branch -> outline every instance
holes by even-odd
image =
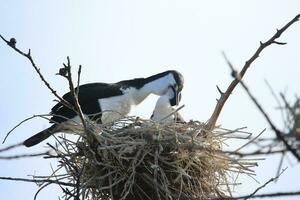
[[[68,79],[70,91],[73,97],[74,101],[74,105],[77,112],[82,122],[85,131],[86,129],[87,131],[87,127],[85,119],[79,103],[78,98],[79,91],[79,87],[78,86],[75,92],[75,90],[72,79],[71,66],[70,62],[70,58],[68,56],[67,58],[67,65],[65,64],[63,64],[65,68],[67,71],[67,76],[66,78]],[[81,71],[81,64],[79,67],[78,74],[78,78],[77,85],[79,86],[80,75]]]
[[[240,83],[244,89],[247,93],[249,97],[253,102],[259,110],[263,115],[272,129],[275,133],[278,139],[282,141],[286,147],[288,151],[292,153],[297,160],[300,161],[300,156],[295,149],[293,149],[284,136],[285,134],[277,128],[263,108],[258,101],[250,91],[248,87],[246,85],[241,79],[240,82]],[[224,52],[223,54],[224,58],[232,71],[232,74],[235,79],[239,78],[238,77],[238,75],[235,70],[232,64],[228,59],[225,54]]]
[[[34,115],[23,120],[13,127],[6,135],[3,141],[2,140],[2,144],[4,144],[7,138],[10,134],[11,133],[17,128],[24,123],[32,119],[37,117],[41,117],[52,116],[51,114],[43,114],[41,115]]]
[[[29,179],[21,178],[4,177],[3,177],[0,177],[0,180],[4,180],[19,181],[26,182],[41,183],[49,183],[58,184],[62,185],[67,186],[75,187],[75,184],[69,183],[53,180],[46,179],[42,180]]]
[[[254,192],[244,199],[245,200],[246,200],[253,197],[257,192],[265,187],[270,183],[277,180],[286,169],[283,169],[280,174],[277,175],[277,176],[270,179],[265,183],[261,186],[257,188]]]
[[[272,193],[260,194],[251,196],[251,198],[266,198],[275,197],[290,196],[296,196],[300,195],[300,191],[295,191],[291,192],[282,192]],[[248,197],[249,196],[239,196],[241,197],[229,198],[231,200],[235,200],[244,199]],[[225,199],[223,198],[223,200],[227,200]]]
[[[228,151],[224,151],[222,152],[230,155],[235,155],[239,157],[256,156],[266,155],[275,154],[282,154],[288,151],[285,149],[280,149],[282,150],[263,151],[259,150],[251,152],[244,152]]]
[[[10,156],[0,156],[0,161],[1,159],[4,160],[8,160],[15,159],[24,158],[37,157],[47,155],[49,155],[50,151],[46,151],[46,152],[39,153],[29,154],[25,154]]]
[[[7,151],[16,147],[21,146],[24,144],[22,143],[17,143],[19,144],[15,144],[4,148],[0,149],[0,153],[6,151]]]
[[[32,66],[35,70],[39,76],[42,81],[46,86],[52,93],[57,99],[59,99],[62,104],[67,107],[71,109],[72,109],[72,105],[67,101],[65,100],[57,94],[57,93],[50,85],[45,79],[41,72],[40,73],[40,68],[38,68],[32,58],[31,54],[31,50],[29,49],[28,53],[25,53],[16,47],[16,40],[13,38],[9,41],[5,39],[2,35],[0,35],[1,39],[9,46],[17,52],[27,58],[30,62]]]
[[[206,125],[206,130],[212,130],[215,126],[215,125],[224,105],[230,95],[240,81],[243,77],[250,66],[259,56],[262,51],[267,47],[274,43],[276,44],[280,43],[275,41],[275,40],[279,38],[283,32],[287,30],[292,24],[299,20],[300,14],[299,14],[295,17],[283,27],[276,32],[269,40],[265,42],[261,42],[259,47],[254,54],[244,65],[242,69],[237,75],[237,76],[231,83],[228,87],[225,93],[221,94],[221,96],[217,103],[213,112]]]

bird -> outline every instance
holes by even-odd
[[[181,93],[176,97],[176,92],[173,87],[169,87],[166,93],[158,98],[153,113],[150,118],[153,121],[165,124],[173,123],[175,122],[179,123],[183,123],[185,122],[181,115],[177,112],[174,111],[176,110],[174,107],[175,105],[176,107],[181,99]],[[177,101],[173,101],[175,96],[177,99]]]
[[[144,78],[138,78],[112,83],[90,83],[79,86],[78,101],[84,115],[90,119],[99,123],[104,124],[112,122],[120,118],[127,116],[133,107],[141,103],[145,98],[151,94],[162,96],[171,88],[175,95],[171,97],[171,101],[176,104],[184,85],[184,79],[181,73],[175,70],[169,70]],[[72,121],[79,121],[79,117],[77,113],[60,102],[58,102],[51,110],[50,114],[53,115],[49,121],[54,124],[53,125],[32,136],[24,141],[23,143],[27,148],[38,144],[52,135],[58,132],[62,132],[62,127]],[[75,101],[70,91],[61,97],[72,105],[75,105]]]

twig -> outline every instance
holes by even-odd
[[[265,183],[261,186],[259,187],[252,193],[247,197],[244,199],[246,200],[252,197],[260,190],[265,187],[270,183],[278,179],[286,169],[287,168],[283,169],[281,173],[277,175],[277,176],[270,179]]]
[[[10,134],[11,133],[17,128],[24,123],[34,118],[38,117],[53,116],[49,114],[45,114],[43,115],[34,115],[23,120],[12,128],[6,135],[2,143],[2,144],[5,143],[5,142],[7,138]]]
[[[272,193],[258,194],[251,196],[251,199],[258,198],[268,198],[275,197],[292,196],[296,196],[300,195],[300,191],[293,191],[291,192],[278,192]],[[248,195],[243,195],[245,196],[231,197],[226,198],[226,197],[218,198],[208,199],[211,200],[240,200],[244,199],[243,200],[248,197],[250,196]],[[195,198],[194,200],[196,200]],[[197,200],[199,200],[198,198]]]
[[[28,53],[25,53],[16,47],[15,44],[13,46],[10,41],[7,40],[0,34],[1,39],[9,46],[17,52],[22,55],[28,59],[35,70],[38,74],[41,80],[57,99],[59,99],[61,103],[65,106],[69,108],[72,108],[72,106],[69,102],[65,100],[57,94],[57,93],[50,85],[45,79],[41,72],[40,73],[40,68],[38,68],[32,58],[31,54],[31,50],[29,49]]]
[[[264,133],[266,129],[263,129],[258,135],[249,141],[248,142],[237,149],[236,148],[235,152],[241,151],[240,150],[254,141]]]
[[[222,93],[220,98],[217,103],[213,112],[206,125],[206,130],[212,130],[215,126],[215,125],[224,105],[230,95],[236,86],[240,81],[243,77],[250,66],[259,56],[262,51],[267,47],[274,43],[279,45],[279,42],[275,41],[276,39],[280,37],[282,33],[286,30],[294,23],[299,20],[300,14],[299,14],[295,17],[283,27],[276,32],[268,41],[264,42],[260,42],[260,46],[259,47],[253,55],[244,65],[242,69],[237,75],[236,77],[231,83],[226,90],[225,93]]]
[[[19,143],[17,144],[11,145],[2,149],[0,149],[0,153],[6,151],[7,151],[16,147],[24,145],[22,144],[24,143]]]
[[[10,156],[0,156],[0,159],[7,160],[22,158],[35,157],[47,155],[49,155],[50,151],[45,151],[47,152],[39,153],[29,154],[25,154]]]
[[[175,113],[176,113],[184,107],[186,105],[183,105],[181,106],[166,116],[162,119],[159,121],[162,122],[167,119],[167,118],[171,116]]]
[[[0,180],[4,180],[19,181],[26,182],[41,183],[48,183],[59,184],[61,185],[74,187],[77,185],[72,183],[67,183],[59,181],[46,179],[44,180],[27,179],[23,178],[19,178],[5,177],[4,177],[0,177]]]
[[[288,150],[284,149],[279,150],[265,151],[259,151],[261,150],[250,152],[244,152],[228,151],[222,151],[222,153],[225,153],[231,155],[235,155],[240,157],[253,156],[265,155],[276,154],[282,154],[286,152]]]
[[[159,151],[159,147],[158,145],[155,149],[154,162],[154,183],[156,195],[156,198],[159,200],[161,200],[159,192],[158,182],[157,178],[158,180],[158,174],[159,166],[158,161]]]
[[[246,85],[241,79],[240,82],[241,85],[247,93],[250,98],[259,110],[263,115],[272,129],[275,133],[278,139],[282,141],[286,147],[294,156],[299,162],[300,160],[300,156],[295,149],[293,149],[286,139],[284,138],[285,133],[284,133],[277,128],[270,118],[261,105],[258,101],[250,91],[248,87]],[[229,67],[231,68],[233,77],[235,78],[235,81],[238,77],[238,74],[234,73],[236,72],[232,64],[226,56],[227,55],[223,52],[224,59],[225,59]]]
[[[74,101],[74,105],[77,112],[82,122],[85,131],[86,129],[87,131],[87,127],[85,119],[78,100],[79,87],[78,86],[75,92],[75,90],[72,79],[71,68],[70,59],[71,58],[67,57],[67,66],[65,63],[64,66],[67,70],[67,77],[69,84],[70,91],[73,97]],[[77,83],[79,84],[80,75],[81,71],[81,67],[80,65],[78,72],[78,81]]]

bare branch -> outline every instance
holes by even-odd
[[[254,192],[244,199],[246,200],[253,197],[257,192],[265,187],[270,183],[278,179],[281,175],[286,169],[283,169],[281,173],[277,175],[277,176],[270,179],[265,183],[261,186],[257,188]]]
[[[55,180],[46,179],[40,180],[30,179],[20,178],[4,177],[0,177],[1,180],[5,180],[18,181],[27,182],[40,183],[38,184],[45,183],[49,183],[58,184],[62,185],[67,186],[75,187],[75,184],[71,183],[68,183]]]
[[[78,86],[76,92],[75,90],[72,79],[72,75],[71,68],[70,59],[71,58],[67,57],[67,66],[65,63],[64,65],[67,70],[67,77],[69,84],[70,91],[74,99],[74,105],[77,112],[82,122],[85,131],[86,129],[87,131],[87,127],[85,119],[78,100],[79,87]],[[81,67],[80,65],[78,72],[78,83],[79,85],[79,80],[81,71]]]
[[[1,39],[5,42],[6,42],[8,46],[9,46],[17,52],[22,55],[28,59],[35,70],[39,76],[42,81],[46,86],[52,93],[57,99],[59,99],[62,104],[69,108],[72,108],[72,105],[57,94],[57,93],[50,85],[45,79],[41,72],[40,73],[40,68],[38,68],[32,58],[31,53],[31,52],[30,48],[27,54],[22,51],[15,46],[15,45],[16,44],[12,45],[11,41],[7,41],[2,35],[0,35]]]
[[[280,29],[267,41],[265,43],[261,42],[259,47],[253,55],[248,61],[246,61],[241,71],[239,72],[237,77],[239,77],[240,78],[235,78],[228,87],[224,94],[222,94],[218,102],[217,103],[213,112],[207,123],[205,128],[208,130],[212,130],[215,126],[215,125],[224,105],[230,95],[236,86],[240,81],[243,77],[248,69],[251,65],[259,56],[262,51],[267,47],[276,42],[273,42],[280,37],[282,33],[288,29],[292,24],[299,20],[300,14],[299,14],[295,17],[283,27]]]
[[[10,156],[0,156],[0,159],[5,160],[17,159],[22,158],[38,157],[40,156],[49,155],[50,151],[46,151],[46,152],[39,153],[29,154],[25,154]]]
[[[247,93],[249,97],[253,102],[259,110],[263,115],[272,129],[275,133],[278,139],[283,142],[287,149],[288,150],[292,153],[297,160],[300,161],[300,156],[295,149],[293,149],[284,136],[285,134],[277,128],[270,118],[261,105],[258,101],[250,91],[248,87],[246,85],[241,79],[240,82],[241,85]],[[231,69],[233,73],[235,70],[232,64],[228,59],[225,54],[224,52],[223,54],[224,58],[229,66]],[[237,77],[233,77],[236,79],[237,79]]]
[[[11,145],[7,147],[0,149],[0,153],[6,151],[7,151],[16,147],[24,145],[22,144],[24,143],[19,143],[17,144]]]
[[[49,114],[44,114],[42,115],[34,115],[23,120],[13,127],[6,135],[2,143],[2,144],[5,143],[5,142],[7,138],[10,134],[11,133],[17,128],[24,123],[32,119],[38,117],[40,117],[53,116]]]

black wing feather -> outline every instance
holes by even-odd
[[[94,111],[90,108],[94,108],[98,102],[99,99],[104,98],[108,98],[108,97],[121,95],[123,94],[121,90],[120,89],[120,85],[118,84],[96,83],[91,83],[79,86],[78,100],[84,114],[91,114],[102,111],[99,108]],[[55,122],[59,122],[66,121],[66,118],[70,119],[76,116],[76,113],[59,102],[51,109],[51,114],[55,115],[50,119]],[[70,103],[70,104],[75,105],[75,103],[72,94],[69,92],[64,95],[63,96],[63,100],[64,99]]]

